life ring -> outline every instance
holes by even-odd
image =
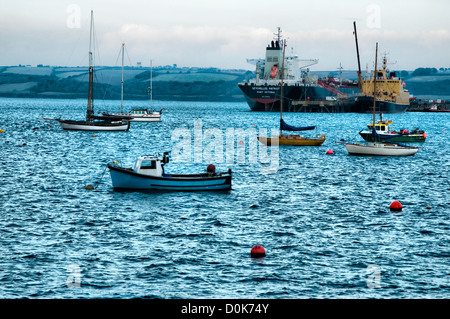
[[[321,139],[324,141],[326,137],[324,136],[326,135],[321,135]]]
[[[272,79],[275,78],[278,72],[278,70],[276,66],[272,66],[271,73],[270,71],[270,76]]]

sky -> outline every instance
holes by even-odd
[[[340,66],[345,70],[357,70],[357,63],[353,24],[356,20],[362,70],[373,68],[376,42],[379,46],[379,56],[387,56],[389,69],[398,70],[413,70],[419,67],[450,68],[450,0],[378,0],[341,0],[271,0],[135,0],[121,1],[115,0],[67,1],[63,0],[15,1],[0,0],[0,66],[20,65],[87,66],[88,60],[90,13],[94,12],[95,48],[95,65],[121,66],[120,54],[121,44],[126,43],[125,65],[133,66],[140,62],[148,68],[151,59],[153,66],[176,64],[180,67],[214,67],[224,69],[244,69],[253,71],[255,67],[247,62],[247,58],[264,58],[265,48],[273,38],[279,26],[287,43],[287,52],[296,54],[302,59],[319,59],[319,63],[310,69],[320,71],[337,70]]]

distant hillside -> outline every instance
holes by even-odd
[[[188,100],[211,101],[244,101],[244,97],[236,84],[249,76],[247,70],[225,70],[215,69],[159,67],[153,69],[153,99],[158,100]],[[7,97],[40,97],[63,98],[87,98],[88,86],[88,67],[48,67],[14,66],[12,67],[0,67],[0,96]],[[94,75],[94,98],[99,99],[120,99],[121,93],[121,67],[96,67]],[[149,99],[150,73],[149,69],[125,67],[124,72],[124,99]]]
[[[210,101],[222,101],[226,102],[245,101],[243,94],[238,87],[237,83],[254,77],[254,72],[243,70],[222,70],[215,68],[194,68],[154,67],[152,71],[153,77],[153,99],[159,100]],[[26,97],[31,98],[38,97],[61,98],[87,98],[88,86],[88,67],[59,67],[41,66],[37,67],[25,66],[5,66],[0,68],[0,96],[7,97]],[[438,97],[450,97],[450,70],[424,69],[420,68],[413,71],[401,71],[396,73],[403,78],[410,93],[416,96]],[[94,98],[99,99],[120,99],[121,93],[121,67],[96,67],[95,72]],[[124,100],[136,100],[149,99],[150,73],[149,68],[126,67],[124,71]],[[315,77],[320,78],[331,76],[354,80],[357,78],[356,71],[347,71],[340,73],[336,71],[310,71]]]

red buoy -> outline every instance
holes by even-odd
[[[326,154],[333,154],[333,151],[332,150],[328,150],[327,149]]]
[[[263,257],[265,256],[265,250],[263,246],[259,245],[256,245],[252,247],[251,252],[251,257],[256,257],[254,258]]]
[[[398,201],[393,201],[390,205],[390,210],[393,211],[402,211],[402,204]]]
[[[207,172],[211,173],[215,173],[215,166],[213,164],[209,164],[207,167]]]

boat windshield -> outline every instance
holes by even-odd
[[[141,164],[141,169],[156,169],[156,161],[154,160],[143,160]]]

